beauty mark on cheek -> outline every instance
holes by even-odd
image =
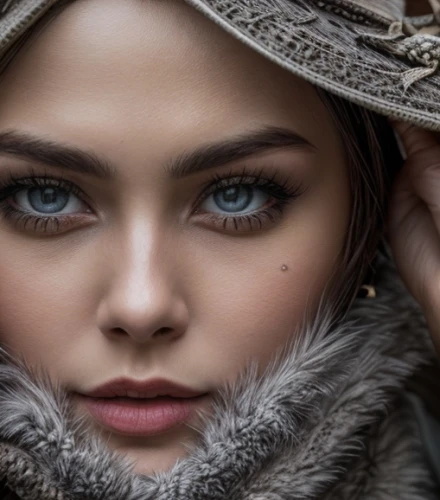
[[[282,271],[284,272],[288,270],[288,266],[284,264],[283,264],[281,268]]]

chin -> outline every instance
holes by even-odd
[[[151,476],[157,473],[161,473],[169,471],[181,459],[185,457],[188,453],[182,445],[176,449],[168,450],[142,448],[134,449],[122,448],[115,450],[134,464],[134,473]]]

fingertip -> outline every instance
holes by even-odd
[[[403,136],[407,133],[409,128],[413,126],[412,125],[408,123],[393,119],[390,119],[390,122],[393,127],[399,134]]]
[[[395,130],[401,139],[408,156],[414,155],[422,150],[436,146],[439,146],[437,139],[431,131],[418,127],[409,123],[396,120],[390,120]]]

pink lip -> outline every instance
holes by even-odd
[[[120,398],[112,399],[81,397],[81,400],[91,415],[104,426],[125,435],[136,436],[153,436],[167,431],[183,423],[191,418],[195,409],[205,400],[204,396],[192,398],[183,398],[161,397],[149,399]]]
[[[87,396],[97,398],[127,396],[127,391],[135,391],[141,393],[141,397],[154,397],[158,395],[165,395],[180,398],[190,398],[200,396],[203,392],[194,390],[173,382],[158,378],[142,381],[121,377],[110,381],[101,385],[85,394]]]
[[[191,418],[196,408],[204,401],[207,394],[163,379],[152,379],[144,381],[139,381],[122,377],[108,382],[84,394],[77,394],[80,401],[94,418],[104,426],[114,431],[127,435],[146,436],[159,434],[169,430],[183,423]],[[129,397],[128,391],[138,392],[138,397]]]

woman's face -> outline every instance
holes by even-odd
[[[226,381],[234,380],[250,359],[257,359],[264,368],[275,351],[289,340],[306,311],[312,311],[335,270],[347,235],[351,202],[344,147],[329,114],[312,87],[269,62],[228,35],[182,1],[81,0],[68,7],[27,44],[0,80],[0,268],[0,337],[7,351],[24,357],[31,367],[42,367],[67,390],[85,393],[109,380],[123,376],[139,380],[162,377],[208,394],[203,404],[209,410],[209,396]],[[136,461],[136,471],[148,473],[167,469],[186,452],[185,444],[193,443],[197,434],[186,423],[154,436],[129,436],[101,426],[79,402],[76,408],[103,434],[110,447]]]

